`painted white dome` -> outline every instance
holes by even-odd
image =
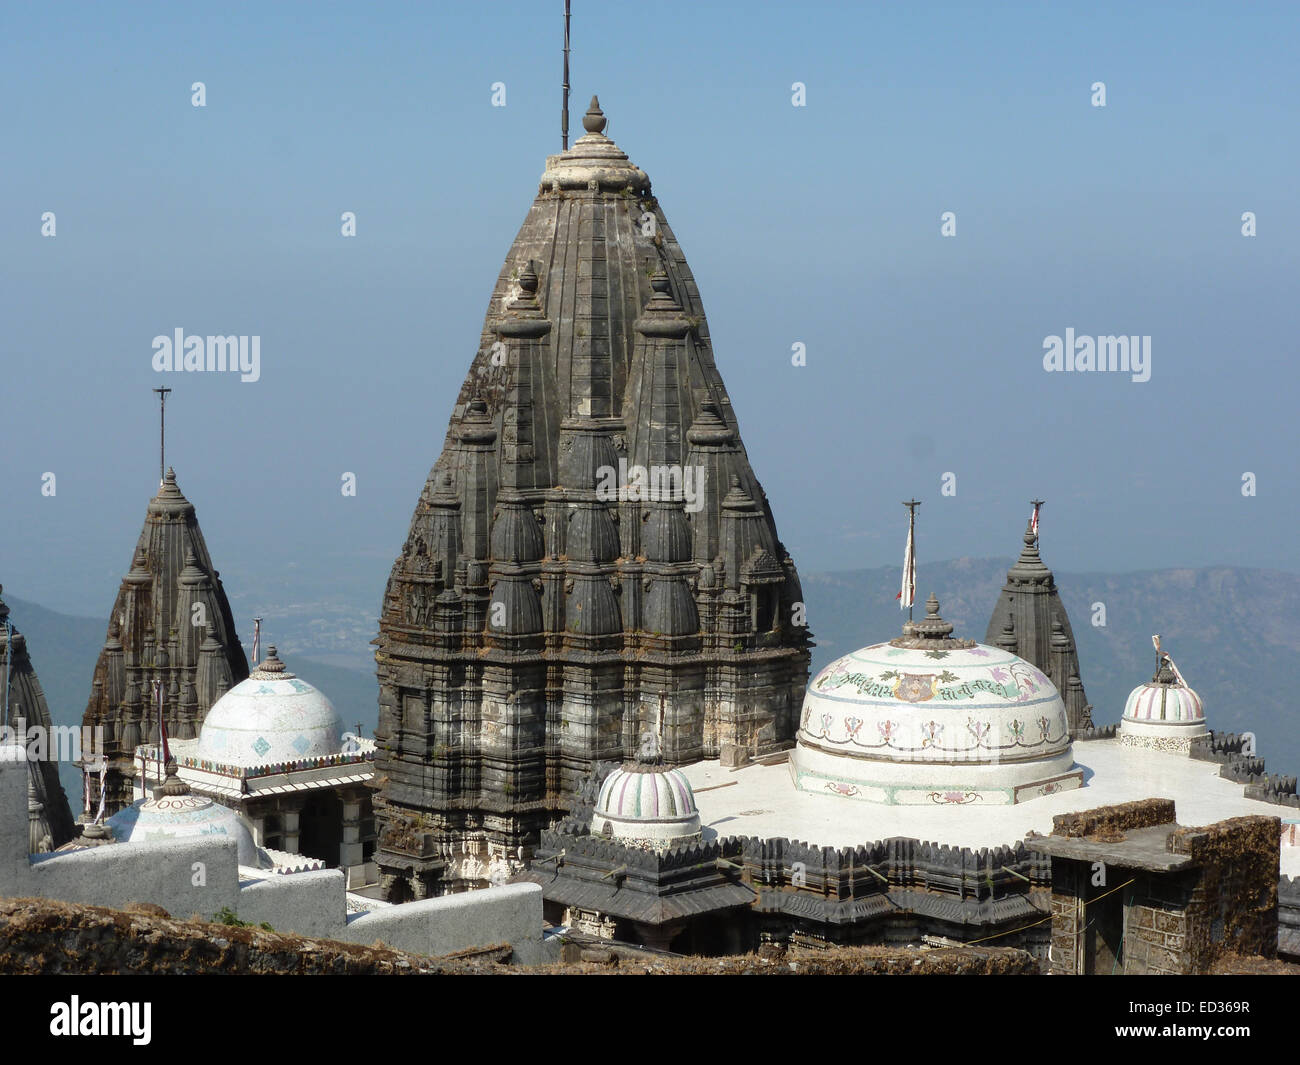
[[[651,849],[662,849],[677,842],[701,838],[700,820],[692,788],[681,771],[655,764],[629,763],[610,773],[603,782],[596,803],[592,823],[592,833]]]
[[[185,784],[176,777],[174,761],[168,768],[168,779],[158,797],[128,806],[107,820],[107,824],[115,839],[122,843],[204,838],[229,838],[237,843],[238,864],[251,867],[269,867],[273,864],[265,853],[258,849],[250,831],[236,812],[205,797],[193,795]]]
[[[247,678],[221,697],[212,707],[201,726],[196,757],[232,766],[247,767],[289,762],[337,754],[342,750],[342,723],[332,704],[318,689],[287,671],[271,646],[267,657]]]
[[[1162,654],[1160,664],[1152,680],[1135,688],[1128,697],[1118,732],[1121,744],[1187,754],[1192,739],[1208,733],[1203,702],[1200,696],[1187,685],[1168,656]]]
[[[869,646],[838,659],[814,678],[807,689],[791,767],[797,786],[803,790],[889,804],[952,805],[993,805],[1014,803],[1081,786],[1082,772],[1074,766],[1065,705],[1051,680],[1032,664],[1003,649],[951,638],[952,627],[939,616],[937,599],[930,597],[927,617],[899,639]]]

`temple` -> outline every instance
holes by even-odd
[[[157,740],[160,708],[170,737],[193,740],[209,710],[221,695],[248,676],[248,664],[237,635],[230,606],[200,529],[193,504],[179,491],[174,470],[168,467],[155,497],[151,500],[129,572],[125,575],[110,614],[106,640],[95,667],[90,697],[83,716],[83,727],[101,728],[107,765],[105,809],[110,815],[132,804],[136,746]]]
[[[58,773],[59,750],[53,741],[60,735],[54,731],[51,713],[28,651],[25,638],[10,621],[10,609],[0,597],[0,676],[5,684],[1,725],[10,730],[6,740],[14,740],[26,750],[35,750],[28,743],[27,736],[35,727],[43,730],[46,741],[41,758],[28,758],[29,786],[29,828],[31,853],[49,852],[69,841],[74,833],[73,819]]]
[[[792,747],[811,654],[799,580],[742,444],[734,411],[717,368],[698,288],[646,175],[604,134],[606,120],[595,97],[584,119],[586,135],[547,163],[539,191],[506,259],[490,300],[478,351],[453,409],[443,451],[433,466],[384,596],[376,657],[381,688],[376,760],[380,874],[387,898],[396,901],[482,886],[481,871],[496,860],[521,868],[543,829],[567,812],[573,793],[595,763],[632,757],[663,693],[668,696],[662,755],[674,765],[713,757],[734,766]]]
[[[989,622],[984,642],[1023,658],[1047,675],[1064,700],[1071,736],[1092,727],[1091,706],[1087,701],[1082,681],[1074,636],[1052,572],[1043,562],[1039,553],[1037,532],[1031,523],[1024,533],[1024,546],[1016,563],[1009,569],[1006,582]]]

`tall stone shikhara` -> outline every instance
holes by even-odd
[[[991,616],[984,642],[1004,649],[1034,664],[1051,679],[1065,703],[1071,738],[1092,727],[1091,710],[1083,686],[1077,648],[1068,616],[1051,571],[1040,558],[1038,538],[1031,525],[1024,533],[1022,551],[1016,563],[1009,569],[1006,582]]]
[[[798,577],[746,455],[713,353],[696,283],[645,175],[604,133],[605,119],[593,97],[582,138],[561,155],[549,157],[537,196],[505,260],[489,304],[479,349],[455,404],[442,453],[430,473],[384,597],[376,657],[381,690],[376,763],[380,871],[387,898],[404,899],[482,885],[489,871],[516,867],[595,762],[633,757],[642,732],[661,727],[663,755],[672,764],[718,757],[731,764],[792,746],[811,653]],[[608,490],[624,469],[628,491]]]
[[[248,676],[248,664],[237,635],[230,606],[199,527],[194,506],[179,490],[174,471],[169,468],[149,506],[130,569],[122,582],[110,616],[106,641],[96,664],[82,726],[102,728],[107,761],[106,812],[109,816],[132,802],[132,780],[139,772],[133,757],[136,745],[158,741],[158,711],[152,688],[155,680],[162,685],[162,711],[170,737],[194,739],[208,711],[221,695]]]
[[[29,848],[32,853],[49,851],[71,840],[74,833],[72,814],[58,775],[58,752],[52,715],[31,659],[24,636],[9,620],[10,609],[0,597],[0,696],[0,703],[8,712],[0,717],[0,724],[11,730],[2,738],[28,751],[29,787]],[[46,741],[44,745],[33,739],[33,729],[42,729]],[[29,756],[43,748],[44,756],[36,759]]]

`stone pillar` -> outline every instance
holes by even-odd
[[[300,797],[281,799],[279,804],[282,826],[282,846],[284,851],[295,854],[300,853],[300,813],[304,802]]]
[[[363,865],[363,845],[361,837],[361,826],[363,803],[361,793],[355,790],[348,790],[340,793],[343,806],[341,839],[338,863],[341,868],[345,870]]]

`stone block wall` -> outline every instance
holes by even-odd
[[[1229,819],[1205,828],[1179,828],[1171,835],[1168,846],[1171,852],[1189,854],[1203,869],[1187,905],[1186,939],[1190,972],[1206,973],[1218,958],[1228,952],[1266,957],[1276,957],[1278,932],[1279,818],[1256,815]]]
[[[1164,875],[1138,874],[1127,911],[1123,953],[1123,970],[1126,975],[1178,975],[1193,972],[1193,965],[1188,930],[1191,919],[1188,908],[1193,899],[1199,879],[1197,872]]]
[[[1082,916],[1080,902],[1086,890],[1080,882],[1085,867],[1076,862],[1058,860],[1052,862],[1052,892],[1049,905],[1051,934],[1049,953],[1049,971],[1054,975],[1075,975],[1079,970],[1080,962],[1079,955],[1081,923]]]
[[[1110,834],[1173,823],[1176,817],[1174,800],[1152,798],[1053,816],[1053,836],[1084,837],[1102,834]]]

